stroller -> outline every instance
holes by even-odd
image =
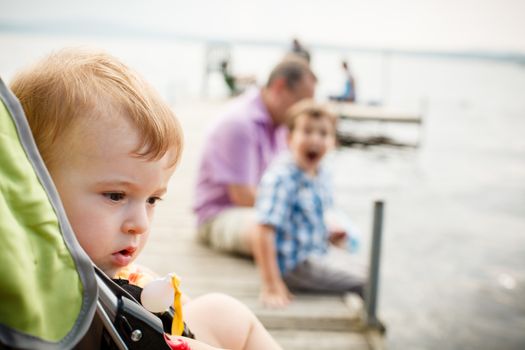
[[[136,296],[115,283],[95,267],[79,245],[69,224],[57,193],[34,142],[22,108],[17,100],[0,78],[0,319],[0,349],[170,349],[165,339],[165,330],[169,328],[168,322],[144,309],[137,301]]]

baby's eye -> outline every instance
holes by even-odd
[[[155,205],[158,201],[163,200],[159,197],[150,197],[149,199],[148,197],[147,203],[151,205]]]
[[[116,192],[106,192],[108,193],[103,193],[104,196],[112,201],[117,202],[122,200],[125,198],[125,194],[124,193]]]

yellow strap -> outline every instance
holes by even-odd
[[[182,335],[184,328],[182,312],[181,297],[181,293],[179,288],[180,282],[179,278],[175,274],[171,274],[171,282],[175,292],[174,295],[174,301],[173,305],[175,312],[174,318],[173,318],[171,334],[174,335]]]

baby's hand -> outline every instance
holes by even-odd
[[[214,347],[200,341],[193,339],[183,337],[179,336],[171,336],[165,335],[166,342],[172,350],[221,350],[221,349]]]

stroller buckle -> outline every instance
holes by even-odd
[[[135,342],[137,342],[141,340],[143,334],[141,330],[137,329],[135,331],[134,329],[132,333],[131,334],[131,340]]]

